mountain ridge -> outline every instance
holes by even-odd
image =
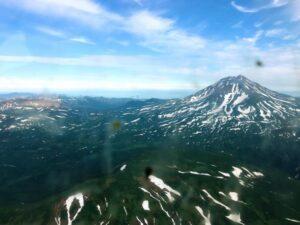
[[[143,107],[130,114],[136,114],[136,118],[130,117],[120,117],[127,122],[125,123],[130,125],[130,121],[134,121],[142,117],[150,122],[157,121],[158,126],[167,128],[165,133],[181,133],[183,130],[198,129],[197,134],[203,133],[208,130],[213,131],[217,129],[229,128],[236,129],[248,130],[253,133],[253,127],[260,132],[265,132],[276,128],[280,128],[282,124],[291,119],[298,119],[300,108],[295,98],[272,91],[258,84],[247,79],[246,77],[240,75],[236,77],[226,77],[211,85],[193,94],[182,99],[170,100],[162,104],[155,104]],[[134,123],[135,126],[143,120],[139,120]],[[123,112],[123,115],[127,115],[131,112]]]
[[[219,133],[223,130],[228,132],[240,130],[244,132],[253,133],[265,133],[279,128],[293,120],[299,123],[300,105],[298,99],[293,97],[270,90],[257,83],[250,80],[243,75],[225,77],[215,83],[184,98],[178,99],[162,100],[156,99],[140,100],[120,99],[97,97],[88,97],[46,96],[39,96],[27,98],[7,100],[0,103],[0,108],[2,111],[26,108],[27,109],[35,108],[41,110],[52,110],[51,107],[68,111],[77,110],[89,112],[99,111],[108,113],[108,118],[115,119],[122,121],[124,132],[135,130],[140,133],[147,134],[153,133],[157,129],[161,130],[165,136],[177,133],[188,133],[188,137],[208,133]],[[294,125],[293,121],[290,126]]]

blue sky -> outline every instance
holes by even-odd
[[[196,0],[48,0],[0,0],[0,92],[24,91],[39,92],[50,92],[115,96],[124,95],[147,97],[178,97],[202,88],[223,77],[242,74],[270,88],[282,92],[300,94],[300,0],[212,0],[208,1]],[[260,59],[265,66],[259,68],[254,63]]]

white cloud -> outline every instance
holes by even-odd
[[[249,9],[245,7],[238,5],[233,1],[232,0],[231,4],[234,8],[241,12],[246,13],[255,13],[259,11],[259,9]]]
[[[79,11],[87,13],[96,14],[102,13],[101,12],[102,10],[100,6],[91,0],[62,0],[64,1],[58,0],[31,0],[31,1],[30,5],[40,8],[49,6],[66,8],[67,9]]]
[[[281,25],[285,22],[281,20],[278,20],[274,22],[275,27],[276,26]]]
[[[118,43],[116,44],[126,47],[124,46],[129,46],[130,44],[130,42],[124,39],[125,40],[121,39],[108,38],[107,41],[107,42],[114,43]]]
[[[273,8],[276,7],[280,7],[284,6],[288,4],[289,0],[272,0],[271,4],[267,7]]]
[[[37,30],[48,35],[58,37],[63,37],[65,36],[64,32],[48,27],[43,26],[39,26],[35,28],[37,29],[35,30]]]
[[[21,79],[12,75],[8,76],[0,76],[0,90],[9,92],[10,91],[28,91],[43,92],[44,90],[55,91],[65,91],[100,90],[98,91],[109,90],[119,91],[126,90],[186,90],[191,88],[189,84],[183,84],[166,79],[138,79],[133,78],[129,80],[123,79],[121,78],[116,81],[114,77],[107,75],[98,75],[98,77],[85,75],[84,79],[80,78],[76,78],[61,74],[57,74],[53,80],[53,77],[47,78],[37,79],[33,77],[28,77],[25,79]]]
[[[143,46],[159,52],[166,52],[193,53],[202,49],[205,45],[205,39],[199,36],[190,34],[180,29],[175,26],[175,21],[173,20],[156,15],[148,11],[141,11],[136,13],[135,13],[126,20],[123,26],[126,31],[136,35],[140,40],[139,44]]]
[[[130,33],[138,38],[138,44],[156,51],[167,52],[178,52],[182,54],[185,53],[198,51],[205,46],[205,39],[197,35],[193,35],[183,30],[176,27],[174,20],[157,15],[149,11],[145,10],[134,12],[128,16],[122,16],[116,13],[109,11],[102,7],[99,3],[92,0],[67,0],[63,1],[59,0],[12,0],[8,3],[4,3],[0,1],[0,4],[6,4],[12,7],[17,7],[30,12],[55,18],[62,18],[67,19],[71,22],[78,22],[87,24],[98,29],[102,27],[106,29],[110,29]],[[88,43],[87,38],[86,40],[75,38],[76,41],[83,43]],[[58,35],[59,34],[49,30],[43,30],[49,34]]]
[[[79,37],[74,37],[68,38],[66,34],[64,32],[48,27],[43,26],[39,26],[35,29],[45,34],[56,37],[63,38],[70,41],[79,43],[84,44],[94,45],[95,43],[87,38],[81,36]]]
[[[244,6],[238,5],[235,1],[231,1],[231,5],[237,10],[244,13],[256,13],[262,10],[264,10],[268,9],[281,7],[287,5],[289,1],[287,0],[270,0],[272,1],[262,6],[250,8]]]
[[[92,45],[96,44],[92,41],[84,37],[74,37],[69,39],[71,40],[69,41],[78,42],[76,43],[86,44]]]
[[[298,36],[293,34],[287,34],[283,36],[282,35],[282,39],[287,41],[294,40],[298,38]]]
[[[134,88],[147,89],[171,88],[177,89],[181,85],[186,89],[195,87],[195,83],[210,83],[219,79],[225,76],[242,74],[272,89],[283,91],[299,91],[300,77],[300,68],[299,64],[300,58],[300,45],[281,46],[261,49],[253,44],[253,42],[241,39],[235,41],[217,42],[209,41],[206,48],[202,49],[198,54],[188,58],[184,55],[168,54],[152,56],[140,55],[131,56],[129,55],[94,55],[82,57],[65,58],[59,57],[23,56],[0,56],[0,62],[5,64],[10,63],[28,63],[30,67],[34,64],[45,64],[63,66],[95,67],[100,75],[104,69],[112,69],[115,71],[122,71],[115,80],[115,87],[119,85],[123,82],[127,83],[134,82]],[[264,62],[264,67],[255,67],[256,60],[260,60]],[[83,82],[78,88],[90,88],[89,84]],[[81,72],[81,81],[86,79],[84,72]],[[7,73],[0,71],[1,77]],[[1,83],[0,89],[3,89],[5,85]],[[20,83],[20,88],[24,88],[24,84]],[[156,85],[162,81],[162,86]],[[97,78],[93,82],[98,82]],[[52,75],[56,77],[57,73]]]
[[[144,5],[143,4],[143,0],[134,0],[132,1],[140,6]]]
[[[243,40],[250,43],[255,44],[262,36],[264,32],[263,30],[258,30],[260,31],[257,31],[253,37],[245,37],[241,39]]]
[[[238,29],[236,28],[242,28],[243,22],[244,21],[240,21],[238,22],[233,25],[232,24],[232,28]]]
[[[283,34],[287,31],[283,29],[270,29],[272,30],[267,30],[265,34],[266,37],[278,37],[283,35],[281,34]]]
[[[73,7],[70,0],[63,3],[57,0],[45,0],[49,10],[39,8],[43,0],[20,0],[21,7],[30,11],[49,16],[72,19],[76,17],[76,21],[85,22],[86,18],[91,20],[88,24],[94,24],[98,27],[111,21],[118,29],[134,35],[139,45],[163,53],[154,56],[140,55],[95,55],[65,58],[61,57],[47,57],[24,55],[0,56],[0,62],[7,64],[21,63],[36,64],[58,65],[63,67],[74,66],[83,66],[97,68],[101,72],[103,68],[115,69],[124,72],[124,77],[128,78],[127,82],[121,79],[116,83],[104,83],[92,81],[84,83],[84,73],[82,79],[72,83],[70,78],[71,86],[66,88],[77,88],[91,87],[98,88],[122,86],[124,81],[124,87],[145,88],[176,88],[180,86],[186,88],[194,85],[194,80],[209,83],[227,75],[243,74],[270,87],[279,87],[283,81],[289,89],[299,89],[299,79],[300,69],[297,65],[300,60],[299,47],[292,44],[288,47],[258,48],[255,43],[266,33],[262,30],[258,30],[253,36],[245,37],[232,41],[215,41],[207,39],[199,35],[192,34],[178,27],[175,20],[144,10],[133,13],[127,17],[110,12],[91,0],[80,0],[81,7],[77,6]],[[64,84],[54,81],[52,82],[38,78],[31,78],[32,84],[36,79],[36,87],[48,85],[49,88],[61,85],[62,89]],[[72,41],[92,44],[93,42],[83,37],[74,37]],[[166,80],[155,82],[149,78],[149,73]],[[259,58],[266,65],[262,68],[255,67],[255,62]],[[5,88],[8,78],[0,81],[0,89]],[[20,88],[25,86],[21,78],[15,78]],[[272,1],[273,6],[279,7],[284,2]],[[269,30],[268,36],[276,33]],[[6,75],[0,69],[0,75]],[[25,2],[30,5],[24,6]],[[136,76],[141,78],[135,80]],[[134,85],[130,86],[131,81]],[[63,83],[64,81],[57,79]]]
[[[66,39],[67,40],[74,42],[80,43],[82,44],[95,45],[95,43],[87,38],[85,37],[80,36],[78,37],[67,37],[67,35],[63,32],[49,27],[43,26],[39,26],[35,29],[43,33],[48,35],[57,37]]]
[[[267,0],[269,1],[265,4],[261,6],[255,7],[247,7],[237,4],[236,1],[231,1],[231,5],[237,10],[244,13],[255,13],[259,12],[263,10],[275,8],[283,8],[282,11],[289,20],[293,22],[299,22],[300,20],[300,1],[298,0]],[[280,25],[284,22],[282,20],[279,20],[275,21],[274,25]],[[258,23],[256,27],[260,27],[263,23]]]
[[[170,30],[174,21],[154,15],[148,11],[140,11],[131,15],[127,20],[124,25],[124,29],[130,32],[135,34],[147,36],[152,34],[154,33],[165,32]]]
[[[206,44],[206,40],[198,36],[190,35],[183,31],[174,29],[176,30],[172,30],[165,33],[161,33],[153,34],[145,38],[140,44],[155,51],[165,53],[182,54],[186,55],[187,54],[189,55],[198,54],[198,52],[204,48]]]
[[[298,0],[291,0],[291,3],[289,8],[289,12],[292,16],[292,21],[299,22],[300,20],[300,1]]]
[[[285,29],[281,28],[275,28],[277,29],[272,29],[268,30],[265,32],[265,36],[271,38],[279,38],[283,40],[289,41],[290,40],[294,40],[298,38],[299,34],[299,32],[291,32]]]
[[[118,68],[127,67],[132,67],[136,65],[136,63],[142,63],[142,61],[150,59],[142,56],[133,56],[111,55],[94,55],[78,57],[72,57],[68,58],[64,57],[52,57],[30,56],[14,56],[0,55],[0,62],[23,63],[28,63],[47,64],[52,65],[75,66],[84,66],[107,67]]]
[[[264,25],[264,22],[256,22],[254,25],[254,27],[258,28]]]
[[[20,8],[29,12],[41,15],[54,17],[55,18],[63,18],[68,19],[73,22],[75,21],[86,24],[91,26],[98,27],[103,25],[109,22],[115,22],[123,20],[119,15],[111,12],[107,10],[98,3],[92,0],[11,0],[9,1],[0,1],[0,4],[6,5],[10,7],[15,7]]]

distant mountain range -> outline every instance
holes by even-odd
[[[246,158],[256,158],[257,153],[263,161],[268,158],[278,166],[283,167],[299,177],[300,171],[300,154],[298,149],[300,141],[300,108],[299,99],[272,91],[240,75],[224,78],[208,87],[182,99],[161,100],[157,99],[140,100],[124,98],[83,97],[71,97],[58,95],[44,96],[26,94],[21,95],[13,94],[10,99],[6,99],[0,102],[0,131],[5,132],[21,132],[38,128],[40,130],[51,131],[52,135],[61,134],[79,135],[82,130],[86,129],[93,134],[99,132],[106,134],[101,139],[104,144],[107,137],[117,147],[135,144],[169,143],[191,148],[227,151],[231,151]],[[270,154],[274,159],[270,159]]]

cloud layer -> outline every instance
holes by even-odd
[[[263,29],[263,23],[256,27],[252,33],[233,38],[213,39],[201,34],[196,34],[179,26],[176,20],[166,16],[160,12],[155,12],[145,9],[133,10],[125,14],[117,13],[104,7],[98,2],[90,0],[77,0],[75,5],[73,0],[60,1],[56,0],[12,0],[8,3],[0,3],[10,7],[14,7],[31,14],[42,16],[80,26],[84,25],[85,29],[90,29],[97,34],[92,38],[79,34],[74,35],[67,31],[44,25],[39,25],[35,27],[38,32],[79,45],[83,44],[92,46],[99,47],[97,37],[108,31],[108,42],[127,47],[134,44],[140,52],[136,53],[116,51],[100,54],[86,54],[68,57],[58,56],[2,54],[0,49],[0,62],[11,67],[32,67],[36,66],[42,70],[51,66],[63,71],[76,71],[76,75],[72,78],[70,73],[60,74],[48,70],[47,74],[51,76],[41,78],[26,76],[26,85],[22,85],[22,76],[12,69],[0,68],[0,90],[14,90],[25,86],[33,89],[44,88],[51,89],[55,87],[59,89],[101,88],[122,89],[198,89],[225,76],[243,74],[256,81],[260,82],[273,89],[288,91],[299,91],[300,57],[300,48],[299,35],[295,32],[292,36],[287,29],[280,27],[281,23],[277,23],[276,28],[268,29]],[[294,1],[282,0],[272,0],[258,7],[245,7],[234,1],[230,2],[233,8],[243,13],[257,13],[268,9],[279,8],[289,8],[295,3],[294,12],[299,4]],[[293,41],[286,44],[278,45],[265,41],[276,38],[286,41]],[[263,61],[265,66],[261,68],[254,66],[257,60]],[[232,29],[242,29],[245,24],[239,20],[240,25]],[[82,68],[88,71],[93,69],[93,76],[89,76]],[[136,1],[139,7],[143,6],[143,1]],[[296,22],[298,14],[293,13],[293,18]],[[122,40],[115,38],[122,33]],[[125,38],[130,35],[130,39]]]

